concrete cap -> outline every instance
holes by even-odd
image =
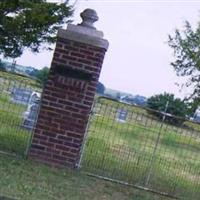
[[[94,22],[98,21],[99,17],[97,15],[96,11],[92,9],[87,8],[87,9],[84,10],[80,15],[82,19],[82,23],[78,25],[93,29],[96,29],[93,24],[94,24]]]
[[[72,40],[75,41],[88,44],[94,46],[106,49],[106,51],[109,45],[109,44],[107,40],[103,39],[103,32],[101,31],[96,30],[96,29],[93,25],[93,23],[99,19],[95,10],[89,9],[85,9],[81,14],[82,19],[83,19],[82,23],[77,25],[69,24],[68,23],[67,30],[60,29],[58,32],[58,37],[59,37]]]

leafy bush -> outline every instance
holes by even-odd
[[[185,102],[178,98],[175,98],[173,94],[165,93],[164,94],[160,94],[150,97],[147,101],[147,106],[150,108],[160,112],[148,111],[160,119],[164,118],[163,117],[163,112],[165,112],[175,116],[171,116],[167,115],[165,119],[165,121],[170,123],[173,124],[182,124],[187,113],[187,106],[185,103]],[[178,117],[173,117],[176,116]]]

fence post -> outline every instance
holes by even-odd
[[[42,95],[41,106],[28,157],[33,160],[50,165],[50,166],[63,167],[67,166],[72,168],[76,168],[80,158],[80,152],[88,121],[95,94],[98,81],[105,53],[108,47],[108,41],[103,38],[103,32],[97,30],[92,24],[99,19],[95,11],[91,9],[86,9],[81,14],[83,21],[81,24],[75,25],[69,24],[66,31],[62,29],[58,31],[56,47],[54,53],[49,76]]]

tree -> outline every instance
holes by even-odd
[[[100,82],[98,82],[97,87],[97,93],[103,95],[105,90],[105,86]]]
[[[160,119],[162,119],[163,115],[161,112],[167,111],[165,112],[175,116],[183,118],[186,116],[187,112],[187,106],[185,103],[185,102],[178,98],[175,98],[173,94],[165,93],[163,94],[159,94],[151,97],[147,99],[147,105],[148,107],[157,111],[160,111],[158,112],[150,111],[150,113],[156,116]],[[166,116],[166,121],[173,124],[178,124],[183,122],[184,121],[178,118],[174,118],[169,116]],[[168,105],[167,107],[167,103],[168,101]]]
[[[37,71],[36,76],[36,77],[40,83],[42,83],[44,85],[48,79],[49,69],[48,67],[46,67],[42,68],[42,69]]]
[[[174,53],[175,59],[171,64],[174,68],[178,76],[187,77],[187,80],[184,86],[193,88],[193,92],[191,94],[187,99],[191,99],[199,96],[200,94],[200,23],[194,31],[190,24],[190,23],[186,21],[185,24],[183,32],[177,29],[176,30],[174,36],[169,35],[168,45],[172,48]]]
[[[64,22],[69,22],[69,18],[72,14],[72,7],[68,6],[67,2],[62,4],[50,3],[46,2],[46,0],[14,0],[10,1],[6,0],[2,0],[0,3],[0,54],[4,54],[2,56],[15,58],[20,56],[26,48],[30,49],[34,52],[39,52],[42,47],[48,49],[47,45],[54,43],[56,39],[55,35],[57,31]]]

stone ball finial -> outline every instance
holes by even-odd
[[[84,10],[80,15],[82,19],[81,25],[80,23],[79,25],[89,28],[94,29],[96,29],[93,24],[94,24],[94,22],[98,21],[99,17],[97,16],[97,12],[95,10],[87,8],[87,9]]]

